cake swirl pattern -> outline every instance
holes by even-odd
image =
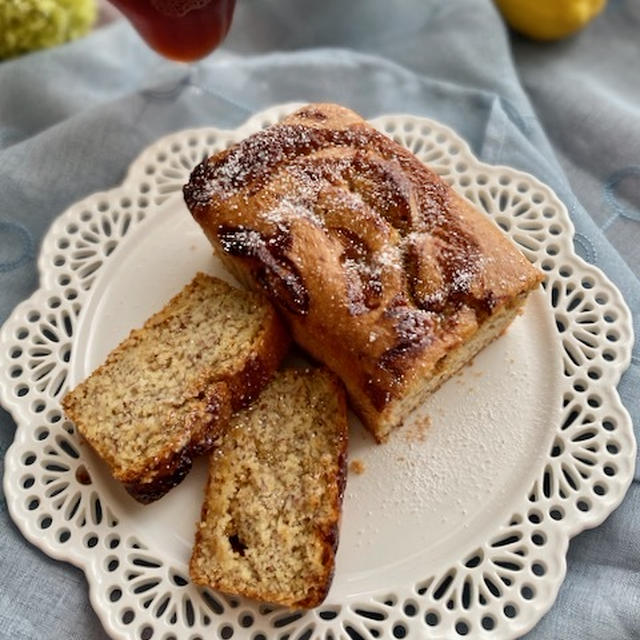
[[[377,440],[382,441],[422,399],[506,327],[529,291],[540,282],[540,275],[492,224],[412,154],[366,123],[352,111],[336,105],[308,105],[274,127],[262,131],[198,164],[184,188],[185,202],[227,264],[247,285],[262,287],[288,318],[297,342],[335,371],[345,382],[355,409]]]

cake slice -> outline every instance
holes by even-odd
[[[324,600],[332,579],[346,467],[347,429],[345,396],[341,384],[327,370],[290,370],[279,372],[251,406],[233,417],[231,426],[211,455],[209,477],[190,567],[192,581],[226,592],[294,607],[314,607]]]
[[[237,289],[221,280],[199,273],[183,290],[139,329],[133,331],[92,375],[64,397],[62,403],[67,415],[75,424],[79,432],[109,466],[112,473],[139,502],[148,503],[160,497],[182,480],[191,467],[193,456],[209,451],[215,439],[227,426],[232,411],[239,409],[256,397],[278,366],[288,347],[288,336],[273,308],[261,295]]]

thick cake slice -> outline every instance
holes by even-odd
[[[193,456],[209,451],[214,440],[228,424],[231,412],[244,406],[258,394],[277,368],[288,347],[288,336],[272,306],[260,295],[236,289],[221,280],[200,273],[160,311],[150,318],[141,329],[134,330],[90,377],[65,396],[62,403],[67,414],[87,441],[108,464],[114,477],[122,482],[133,497],[145,504],[157,499],[182,480],[191,467]]]
[[[195,168],[183,192],[188,207],[225,263],[248,285],[264,290],[283,312],[298,343],[337,374],[346,385],[353,407],[378,441],[384,441],[415,406],[508,326],[542,276],[484,213],[477,210],[406,149],[366,123],[355,113],[338,105],[310,104],[282,121],[205,160]]]
[[[231,428],[225,433],[210,458],[210,474],[190,566],[191,577],[196,582],[223,591],[295,607],[314,607],[323,601],[332,579],[346,466],[347,424],[344,393],[338,381],[325,370],[290,370],[278,374],[251,406],[233,417]]]

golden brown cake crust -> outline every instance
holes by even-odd
[[[542,277],[486,216],[476,210],[411,153],[369,125],[355,113],[337,105],[316,104],[306,106],[283,121],[200,163],[184,188],[186,203],[225,263],[248,285],[262,288],[283,312],[298,343],[339,375],[346,385],[354,408],[379,441],[385,439],[390,429],[406,415],[408,404],[400,405],[421,380],[433,378],[444,358],[470,340],[487,319],[507,307],[521,304],[527,293],[538,285]]]
[[[215,440],[226,428],[232,412],[246,405],[255,398],[274,373],[288,349],[290,338],[277,313],[264,297],[237,290],[220,280],[200,273],[161,310],[149,318],[141,329],[134,329],[129,335],[86,380],[64,396],[62,404],[66,414],[75,424],[79,432],[109,466],[114,477],[123,484],[132,497],[144,504],[157,500],[181,481],[191,468],[193,458],[209,451]],[[149,418],[161,428],[159,437],[165,443],[151,455],[144,449],[149,435],[142,424],[136,431],[135,419],[127,418],[128,388],[118,387],[126,355],[141,350],[145,345],[150,348],[133,363],[134,377],[144,378],[158,356],[168,345],[164,341],[171,322],[177,322],[183,332],[193,332],[190,313],[178,307],[199,295],[209,297],[212,293],[202,293],[211,286],[215,295],[237,297],[256,314],[253,321],[255,333],[242,354],[230,353],[215,365],[207,362],[207,353],[198,353],[200,346],[190,346],[195,378],[187,371],[177,368],[170,354],[167,361],[160,366],[162,381],[170,377],[176,380],[172,397],[153,398],[142,396],[134,400],[149,404]],[[140,454],[133,460],[123,458],[123,451],[134,451],[134,443]],[[126,427],[133,435],[117,439],[118,431]],[[233,320],[241,325],[248,321],[239,313]],[[95,395],[97,389],[108,389],[110,397],[108,401],[105,393]],[[228,318],[211,318],[212,322],[228,322]],[[115,425],[110,431],[96,422]],[[196,342],[200,337],[191,335]],[[157,339],[156,348],[151,343]]]

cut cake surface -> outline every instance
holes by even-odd
[[[114,477],[122,482],[133,497],[144,503],[157,499],[182,480],[191,466],[193,457],[209,450],[215,437],[226,427],[232,411],[245,405],[258,394],[278,366],[288,347],[287,333],[273,308],[261,295],[236,289],[221,280],[200,273],[160,311],[151,317],[141,329],[133,330],[127,338],[109,354],[104,364],[63,398],[63,407],[84,438],[108,464]]]
[[[290,369],[278,373],[253,404],[233,417],[231,427],[221,438],[210,457],[210,473],[190,567],[191,576],[194,581],[223,591],[290,606],[311,607],[318,605],[325,597],[332,580],[346,467],[347,428],[345,397],[341,384],[328,371]]]

